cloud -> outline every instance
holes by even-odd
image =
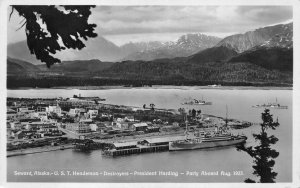
[[[104,35],[111,34],[122,34],[145,33],[170,32],[193,31],[200,30],[194,27],[198,27],[200,19],[196,17],[201,17],[202,19],[209,20],[213,19],[213,16],[207,11],[207,7],[196,7],[168,6],[139,6],[127,7],[129,6],[122,7],[119,6],[115,7],[98,7],[95,9],[96,15],[94,19],[91,19],[91,21],[97,22],[99,26],[99,32]]]
[[[223,36],[229,33],[241,33],[261,27],[283,22],[293,18],[292,6],[98,6],[93,9],[89,22],[97,24],[97,32],[101,35],[111,37],[115,35],[115,38],[119,38],[123,35],[124,37],[123,42],[129,36],[135,36],[139,35],[144,37],[148,34],[154,36],[158,33],[160,36],[181,33],[218,33],[218,36]],[[8,25],[9,42],[21,38],[20,32],[16,32],[10,33],[13,31],[19,26],[18,22],[13,20]],[[22,31],[22,36],[24,39],[24,32]],[[19,37],[15,35],[20,35]]]
[[[268,24],[277,23],[290,19],[292,19],[293,14],[292,9],[292,7],[288,6],[250,6],[246,7],[240,7],[237,9],[237,13],[242,16],[242,17],[255,23],[259,22],[259,23],[267,25]]]
[[[167,33],[190,32],[242,32],[266,25],[278,23],[292,18],[292,6],[208,6],[100,6],[94,9],[95,16],[90,20],[98,23],[98,32],[103,35],[137,34],[140,33]]]

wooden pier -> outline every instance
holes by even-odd
[[[115,157],[116,156],[129,155],[134,154],[147,153],[156,152],[169,151],[169,145],[158,145],[160,146],[155,146],[139,147],[126,149],[116,150],[118,149],[106,150],[103,151],[103,155]]]
[[[111,145],[110,143],[100,142],[94,142],[93,140],[89,140],[87,139],[85,140],[84,140],[80,142],[75,143],[73,148],[74,150],[85,151],[95,150],[99,149],[103,149],[110,146]]]

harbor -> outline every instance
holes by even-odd
[[[29,177],[15,177],[11,172],[18,170],[24,171],[33,167],[38,170],[55,168],[59,170],[70,169],[79,169],[94,170],[105,169],[109,171],[140,171],[147,170],[151,171],[160,170],[183,171],[187,170],[194,171],[200,170],[213,171],[219,170],[230,171],[238,169],[242,170],[246,176],[225,178],[218,178],[218,182],[231,182],[242,181],[251,174],[251,160],[246,159],[242,152],[237,152],[235,146],[231,146],[169,152],[167,142],[157,145],[150,145],[144,140],[153,141],[167,139],[174,137],[185,139],[185,120],[180,124],[174,124],[170,122],[166,125],[158,120],[154,123],[161,124],[158,132],[122,131],[116,126],[121,124],[112,125],[112,129],[107,132],[100,132],[77,133],[75,129],[71,130],[63,128],[58,130],[65,130],[66,134],[61,136],[70,138],[72,148],[63,150],[58,149],[64,142],[56,141],[59,146],[51,146],[52,141],[43,146],[44,150],[57,147],[55,151],[37,153],[8,157],[8,179],[15,181],[49,181],[48,178],[40,179]],[[276,134],[279,139],[277,149],[280,153],[277,162],[277,167],[282,173],[278,177],[278,181],[288,181],[290,172],[288,170],[291,165],[287,160],[290,152],[289,148],[291,131],[291,114],[292,104],[289,97],[292,90],[239,90],[203,89],[199,90],[191,89],[147,89],[93,90],[67,90],[47,89],[47,96],[44,90],[11,90],[7,92],[11,97],[34,98],[54,98],[61,97],[66,98],[81,93],[81,96],[91,97],[98,96],[107,100],[101,102],[107,106],[115,107],[133,106],[143,108],[143,104],[148,105],[153,102],[158,109],[178,109],[184,107],[180,103],[182,99],[190,97],[197,99],[203,94],[213,105],[197,105],[187,106],[191,109],[201,110],[204,126],[205,118],[208,124],[224,125],[226,118],[226,104],[228,108],[228,124],[231,128],[231,132],[235,135],[243,135],[247,136],[246,144],[251,145],[255,143],[251,135],[259,131],[260,115],[263,109],[251,107],[255,104],[262,104],[266,101],[270,101],[271,96],[276,96],[281,103],[290,107],[285,110],[271,110],[273,117],[281,123],[279,130]],[[216,182],[215,178],[204,177],[192,178],[180,176],[176,179],[165,177],[151,177],[151,181],[158,182],[168,181],[183,182]],[[85,182],[121,181],[126,182],[128,177],[76,177],[69,176],[65,181],[75,182],[79,180]],[[74,149],[75,143],[84,141],[91,140],[97,145],[92,145],[88,150]],[[189,132],[193,133],[195,131],[210,127],[200,127],[192,122],[188,124]],[[133,143],[137,146],[130,148],[113,148],[113,144],[119,145]],[[132,181],[147,182],[150,178],[130,177]],[[111,109],[109,113],[120,114],[126,112],[123,108],[121,113]],[[24,143],[22,151],[29,150],[29,145]],[[105,155],[104,151],[109,149],[112,156]],[[168,167],[168,163],[176,163],[178,166]],[[41,145],[44,138],[33,138],[28,141],[41,139]],[[20,142],[27,142],[27,139],[16,139]],[[153,120],[151,125],[146,124],[145,129],[154,125]],[[139,117],[143,117],[142,113],[134,112]],[[221,164],[226,160],[226,166],[215,165]],[[248,94],[254,97],[248,100]],[[126,114],[123,118],[132,115]],[[79,162],[70,162],[71,159]],[[106,114],[103,110],[98,112]],[[153,149],[142,149],[140,148],[152,148]]]
[[[71,148],[72,143],[75,150],[86,151],[100,149],[110,156],[114,156],[149,152],[164,151],[169,150],[169,147],[159,147],[156,145],[170,145],[170,143],[184,140],[181,136],[185,136],[185,140],[189,140],[186,134],[189,132],[206,131],[205,137],[212,137],[215,133],[220,134],[223,132],[215,132],[212,130],[221,128],[232,129],[242,129],[253,125],[252,122],[229,119],[226,107],[226,117],[219,117],[214,115],[202,113],[200,109],[196,110],[192,103],[190,107],[174,109],[166,108],[157,108],[153,102],[148,105],[136,106],[120,105],[105,103],[106,99],[95,96],[82,96],[80,93],[67,98],[60,97],[52,98],[8,98],[7,123],[7,137],[8,141],[7,145],[8,157],[12,156],[54,151],[60,149]],[[136,144],[123,148],[117,146],[130,144],[135,141]],[[234,136],[227,133],[232,140]],[[146,141],[149,145],[141,144]]]

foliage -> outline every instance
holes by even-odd
[[[197,117],[196,116],[196,110],[194,109],[192,109],[191,113],[193,118]]]
[[[293,49],[288,49],[273,47],[275,48],[269,48],[267,49],[263,48],[259,50],[247,51],[234,57],[230,60],[231,63],[240,62],[249,62],[265,68],[268,69],[275,69],[283,71],[293,71]]]
[[[172,80],[168,79],[162,80],[144,80],[136,79],[100,78],[96,78],[90,75],[90,77],[54,76],[32,76],[22,75],[22,72],[17,75],[15,74],[7,76],[7,88],[30,87],[37,88],[35,87],[42,88],[46,88],[64,86],[62,87],[71,86],[81,86],[79,87],[98,86],[126,85],[130,85],[133,87],[142,87],[145,85],[175,85],[182,86],[180,85],[193,86],[198,85],[198,86],[215,84],[215,81],[187,80]],[[281,87],[284,86],[289,87],[293,85],[288,83],[268,82],[227,82],[219,81],[217,83],[223,86],[275,86]]]
[[[150,106],[151,110],[154,111],[155,104],[151,103]]]
[[[100,72],[99,75],[113,78],[142,80],[169,80],[187,82],[185,81],[193,80],[211,82],[214,84],[221,82],[260,82],[293,83],[292,75],[294,74],[290,71],[270,70],[257,65],[245,62],[237,62],[233,63],[221,62],[193,63],[182,61],[177,62],[166,59],[161,60],[156,60],[147,62],[145,61],[130,61],[114,63],[111,67]]]
[[[86,40],[90,37],[96,37],[97,35],[94,31],[96,24],[88,24],[88,19],[91,14],[90,9],[95,6],[53,6],[55,5],[47,6],[35,6],[13,5],[11,15],[15,9],[22,18],[26,19],[21,27],[25,26],[25,30],[27,38],[27,44],[31,54],[35,54],[36,58],[46,63],[48,67],[61,61],[57,58],[54,57],[50,54],[54,54],[58,51],[66,49],[81,49],[85,46],[82,39]]]
[[[268,136],[267,129],[271,128],[271,129],[275,130],[279,125],[278,121],[274,122],[271,114],[269,109],[265,109],[265,110],[262,114],[262,118],[263,122],[260,124],[261,130],[262,131],[258,134],[253,134],[254,137],[256,141],[259,141],[259,145],[255,146],[245,147],[245,145],[241,145],[237,146],[237,148],[240,152],[240,150],[244,151],[249,154],[253,159],[254,157],[254,165],[252,166],[254,170],[253,174],[259,177],[259,182],[262,183],[274,183],[277,175],[277,173],[273,171],[273,166],[275,165],[275,161],[273,159],[278,157],[279,153],[274,149],[271,148],[271,145],[273,145],[279,140],[274,135]],[[251,179],[246,179],[245,182],[248,183],[255,183],[255,181]]]

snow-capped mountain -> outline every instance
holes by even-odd
[[[269,69],[277,69],[283,71],[293,71],[293,24],[287,24],[285,25],[279,25],[280,29],[279,32],[272,37],[268,40],[264,41],[263,43],[253,47],[239,54],[231,59],[230,62],[234,63],[239,62],[248,62]]]
[[[276,35],[279,35],[283,33],[288,33],[292,32],[293,27],[292,23],[288,23],[290,24],[281,24],[257,29],[253,31],[249,31],[243,34],[238,34],[229,36],[225,38],[216,45],[219,46],[224,46],[233,49],[239,53],[246,51],[256,46],[263,45],[267,45],[267,41],[275,45],[276,41],[280,41],[280,37],[276,39]]]
[[[58,52],[55,56],[59,58],[63,61],[77,60],[98,59],[102,61],[134,60],[151,60],[159,58],[164,58],[181,57],[188,56],[197,52],[204,49],[214,46],[220,39],[216,37],[207,36],[202,34],[188,34],[182,36],[175,42],[171,41],[163,42],[156,41],[142,42],[130,42],[123,45],[119,47],[110,41],[101,36],[94,39],[90,39],[85,43],[86,47],[81,50],[75,50],[69,49],[64,51]],[[41,64],[40,60],[36,60],[35,55],[30,54],[27,45],[26,41],[22,41],[14,44],[9,44],[7,48],[9,57],[25,60],[34,64]]]
[[[178,40],[174,42],[170,41],[170,42],[161,43],[161,46],[157,45],[157,47],[145,49],[146,50],[136,52],[128,55],[127,57],[123,58],[123,60],[144,60],[149,61],[149,60],[165,58],[184,57],[189,56],[202,50],[212,47],[218,43],[221,39],[217,37],[212,36],[208,36],[203,34],[195,33],[197,34],[190,34],[182,35]]]
[[[174,45],[175,49],[176,48],[186,49],[192,51],[197,51],[201,48],[202,49],[209,48],[213,46],[218,42],[216,41],[220,41],[221,39],[217,37],[204,35],[205,34],[188,34],[180,37]]]
[[[291,24],[287,24],[289,25],[284,25],[283,31],[282,32],[277,34],[268,40],[263,43],[263,44],[257,46],[260,47],[269,48],[273,47],[286,48],[288,49],[293,48],[293,25]]]

